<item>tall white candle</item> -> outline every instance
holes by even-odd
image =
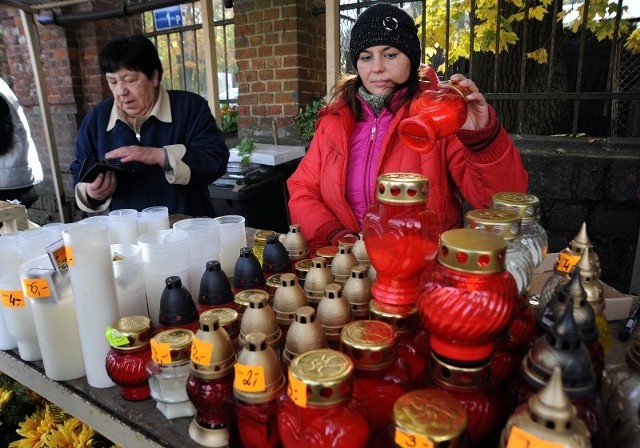
[[[11,272],[15,271],[19,260],[16,246],[15,235],[3,235],[0,239],[0,290],[4,282],[3,278],[10,276]],[[7,350],[15,349],[17,345],[16,339],[9,331],[5,317],[5,308],[4,303],[0,303],[0,349]],[[4,292],[2,292],[2,298],[4,298]],[[7,300],[10,300],[7,294]]]
[[[137,315],[148,316],[145,285],[145,277],[141,249],[139,246],[131,244],[112,244],[111,248],[118,301],[120,317],[136,316]]]
[[[189,284],[190,280],[189,274],[191,262],[188,234],[184,231],[179,229],[157,230],[143,235],[138,238],[138,244],[141,249],[145,275],[145,284],[149,316],[156,327],[159,323],[160,299],[165,286],[165,279],[170,276],[179,276],[184,284]]]
[[[220,226],[219,222],[212,218],[188,218],[176,222],[173,227],[187,232],[189,239],[191,263],[190,268],[190,284],[186,284],[193,298],[198,297],[200,285],[200,281],[205,270],[207,261],[214,260],[219,260],[220,252]]]
[[[214,218],[220,223],[220,261],[222,269],[229,278],[234,277],[235,265],[240,253],[240,249],[247,246],[245,224],[245,217],[238,215],[226,215]]]
[[[138,211],[134,209],[120,209],[110,211],[109,216],[110,239],[112,244],[136,244],[138,236]]]
[[[97,223],[78,226],[63,231],[64,244],[66,248],[77,319],[88,384],[97,388],[114,386],[106,371],[105,360],[110,347],[105,336],[106,329],[120,317],[109,241],[109,229],[106,225]]]
[[[19,266],[19,270],[22,283],[24,296],[28,298],[33,313],[45,374],[49,378],[56,381],[65,381],[75,379],[85,375],[85,369],[80,340],[73,297],[68,269],[61,271],[54,270],[51,261],[48,256],[44,255],[27,261]],[[35,284],[35,288],[30,287]]]

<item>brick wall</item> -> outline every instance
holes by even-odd
[[[235,41],[239,91],[238,106],[238,120],[239,137],[251,136],[260,141],[273,142],[272,121],[276,122],[280,143],[298,143],[298,133],[291,125],[300,108],[310,103],[313,99],[324,96],[326,90],[325,73],[325,15],[313,16],[314,1],[310,0],[235,0],[234,4],[235,24]]]

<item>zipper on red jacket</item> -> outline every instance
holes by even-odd
[[[364,181],[365,201],[365,211],[371,204],[370,198],[372,193],[371,192],[370,178],[371,162],[379,121],[379,117],[377,115],[374,120],[374,124],[371,130],[370,138],[366,154],[365,165]],[[373,169],[377,169],[374,166]]]

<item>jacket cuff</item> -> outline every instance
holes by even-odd
[[[182,157],[186,154],[186,147],[181,144],[175,144],[173,145],[167,145],[163,147],[169,164],[172,170],[168,171],[164,171],[166,180],[171,184],[187,185],[189,183],[191,175],[190,168],[187,164],[182,161]]]
[[[89,196],[86,191],[87,187],[87,183],[81,182],[76,184],[75,191],[76,205],[83,211],[89,213],[95,213],[104,211],[108,209],[110,205],[111,201],[111,197],[107,198],[103,203],[94,208],[92,204],[93,200]]]
[[[478,163],[490,163],[499,159],[510,146],[511,140],[506,131],[498,120],[494,109],[489,104],[489,123],[485,128],[478,130],[460,130],[455,134],[461,142],[471,151],[470,158]]]

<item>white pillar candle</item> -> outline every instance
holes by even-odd
[[[191,263],[190,268],[190,282],[187,286],[191,294],[194,299],[198,297],[200,286],[200,281],[205,270],[207,261],[214,260],[219,260],[220,252],[220,226],[219,222],[212,218],[189,218],[178,221],[173,225],[174,229],[184,230],[188,235],[189,239]]]
[[[51,261],[48,256],[44,255],[22,263],[19,267],[24,296],[28,298],[33,313],[45,374],[49,378],[56,381],[67,381],[85,376],[85,370],[73,296],[68,269],[61,271],[54,270]],[[35,285],[34,289],[29,285]]]
[[[152,206],[154,207],[149,207],[142,210],[142,214],[144,215],[144,219],[146,232],[144,233],[149,233],[158,230],[165,230],[170,229],[168,214],[168,207],[164,206]]]
[[[118,209],[109,212],[109,224],[111,244],[136,244],[138,236],[138,211],[134,209]]]
[[[96,389],[114,386],[106,371],[105,360],[110,347],[105,336],[105,330],[119,318],[118,303],[109,240],[109,230],[106,225],[97,223],[77,226],[63,231],[64,244],[66,248],[77,319],[88,384]]]
[[[10,276],[12,272],[16,270],[16,266],[19,261],[14,233],[14,235],[3,235],[0,239],[0,289],[4,282],[3,278]],[[5,317],[5,306],[4,303],[0,303],[0,350],[11,350],[17,348],[17,343],[15,338],[9,331]],[[4,291],[0,291],[2,299],[10,300],[8,292],[6,296]]]
[[[165,279],[170,276],[179,276],[184,284],[189,284],[190,280],[189,273],[191,262],[188,236],[185,231],[177,229],[157,230],[143,235],[138,238],[138,245],[141,249],[145,275],[145,285],[149,315],[155,327],[159,324],[160,299],[165,286]]]
[[[247,246],[245,224],[245,217],[238,215],[225,215],[219,217],[213,218],[220,223],[220,258],[221,268],[230,279],[234,276],[235,269],[235,265],[240,253],[240,249]]]
[[[145,285],[145,277],[141,249],[139,246],[132,244],[112,244],[111,249],[120,317],[136,316],[137,315],[148,316]]]

